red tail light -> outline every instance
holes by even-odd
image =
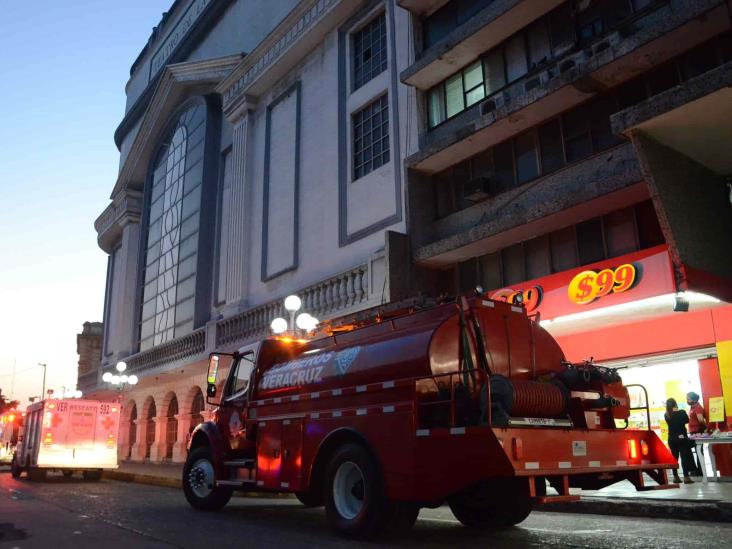
[[[628,454],[630,459],[637,459],[638,455],[638,444],[636,440],[634,439],[629,439],[628,442]]]
[[[644,458],[648,456],[650,452],[649,447],[646,441],[642,440],[640,442],[641,454]]]

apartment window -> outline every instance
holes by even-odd
[[[492,94],[504,87],[506,84],[505,67],[502,49],[496,49],[488,53],[484,59],[485,91],[487,96]]]
[[[559,119],[557,118],[546,123],[539,127],[538,132],[541,156],[542,173],[547,174],[551,173],[564,166],[564,153],[562,143],[561,128]]]
[[[579,259],[581,265],[587,264],[602,260],[606,258],[601,218],[595,218],[581,223],[576,226],[577,247]]]
[[[515,146],[517,183],[522,184],[539,176],[538,153],[535,131],[530,131],[521,135],[515,139]]]
[[[387,69],[387,55],[385,14],[383,13],[373,19],[364,27],[353,35],[354,75],[354,91]]]
[[[485,89],[484,85],[483,68],[480,59],[463,71],[463,84],[465,91],[465,107],[467,108],[476,103],[485,97]]]
[[[430,47],[445,37],[453,30],[467,21],[481,10],[493,2],[493,0],[452,0],[426,18],[423,23],[424,34],[423,35],[425,47]]]
[[[573,162],[585,158],[591,154],[592,150],[592,145],[589,120],[589,113],[586,105],[567,112],[563,117],[564,142],[567,162]]]
[[[354,181],[389,162],[389,130],[388,95],[383,95],[353,115],[353,144],[354,166]]]
[[[525,269],[523,244],[519,243],[502,250],[501,257],[502,257],[503,275],[504,284],[508,286],[514,284],[518,283],[527,279]]]
[[[551,57],[551,46],[547,24],[546,20],[540,20],[531,26],[528,31],[527,35],[529,59],[530,66],[532,69],[548,61]]]
[[[512,82],[520,78],[528,72],[527,56],[525,38],[524,34],[518,34],[508,40],[505,51],[507,71],[507,78],[508,82]]]
[[[552,267],[553,272],[561,272],[575,267],[579,264],[577,254],[577,250],[575,238],[574,227],[570,227],[572,226],[556,231],[550,234],[550,240]]]

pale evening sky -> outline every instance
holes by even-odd
[[[42,370],[37,363],[48,363],[47,388],[74,387],[77,366],[76,339],[84,321],[102,321],[107,256],[97,245],[93,222],[108,204],[118,168],[119,155],[112,136],[124,113],[124,89],[131,65],[172,0],[41,0],[34,2],[3,2],[0,20],[0,388],[5,395],[11,392],[13,364],[16,370],[12,395],[26,405],[28,396],[41,394]]]

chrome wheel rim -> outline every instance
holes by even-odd
[[[364,503],[365,481],[362,471],[355,463],[349,461],[341,464],[338,468],[335,474],[333,484],[333,496],[336,509],[343,518],[350,520],[355,518],[362,510]]]
[[[187,482],[193,493],[200,498],[206,498],[211,494],[214,488],[215,477],[212,463],[205,459],[200,459],[193,464],[188,474]]]

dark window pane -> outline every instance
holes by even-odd
[[[517,34],[506,42],[505,51],[507,70],[507,77],[508,82],[512,82],[526,74],[528,69],[527,62],[527,54],[525,46],[525,38],[523,34]]]
[[[516,160],[517,180],[520,185],[538,176],[538,164],[536,135],[532,130],[516,138],[514,144],[515,148]]]
[[[684,57],[682,63],[682,71],[684,79],[689,79],[704,73],[716,66],[719,62],[717,47],[715,42],[710,42],[695,48],[687,53]]]
[[[445,85],[446,103],[446,115],[449,118],[460,112],[465,108],[464,103],[464,91],[463,87],[462,74],[458,73],[446,81]]]
[[[444,121],[446,117],[445,108],[444,87],[439,85],[429,92],[429,121],[430,127],[434,127]]]
[[[625,208],[604,216],[603,220],[608,253],[608,257],[615,257],[636,251],[638,247],[633,208]]]
[[[581,223],[576,226],[577,245],[580,264],[584,265],[605,259],[605,255],[602,228],[601,219],[596,218]]]
[[[502,192],[511,188],[515,185],[512,144],[510,140],[493,147],[493,158],[495,169],[495,178],[492,187],[496,193]]]
[[[612,133],[610,121],[610,116],[616,112],[617,108],[614,96],[608,95],[592,101],[589,107],[591,119],[591,129],[593,148],[594,152],[604,150],[621,142],[621,138]]]
[[[647,93],[645,79],[641,77],[629,81],[621,85],[618,89],[617,94],[619,106],[621,110],[639,103],[647,98]]]
[[[502,287],[500,252],[485,255],[479,258],[480,274],[480,283],[486,291],[487,290],[498,289]]]
[[[647,76],[651,96],[660,93],[678,85],[679,81],[677,67],[675,62],[671,62],[663,65],[649,72]]]
[[[458,267],[459,283],[459,291],[462,293],[472,291],[478,284],[478,264],[477,259],[474,258],[460,263]]]
[[[354,180],[359,178],[382,166],[389,161],[388,126],[389,122],[388,109],[388,96],[385,95],[353,114],[353,146],[354,170]]]
[[[718,39],[721,56],[721,62],[725,63],[732,60],[732,33],[726,33]]]
[[[654,207],[651,201],[647,200],[635,206],[636,221],[640,246],[643,249],[659,245],[664,243],[665,239],[661,230]]]
[[[457,13],[456,2],[448,2],[446,5],[436,11],[431,15],[425,19],[423,26],[424,32],[424,46],[427,48],[433,45],[446,36],[456,27]]]
[[[569,227],[556,231],[550,234],[552,261],[552,272],[561,272],[578,266],[574,228]]]
[[[524,253],[522,244],[517,244],[502,250],[503,280],[505,285],[509,286],[526,280],[524,261]]]
[[[494,175],[493,156],[493,149],[489,149],[478,154],[471,158],[471,170],[473,178],[490,178]]]
[[[560,124],[559,119],[555,119],[539,127],[539,137],[541,156],[541,168],[542,174],[546,174],[554,172],[564,166],[564,156]]]
[[[497,48],[490,52],[484,59],[485,91],[487,96],[492,94],[504,87],[506,83],[504,62],[503,57],[503,53],[501,48]]]
[[[542,19],[535,23],[529,28],[527,36],[529,52],[529,63],[531,68],[541,65],[551,59],[551,49],[548,29],[546,21]]]
[[[567,162],[572,162],[583,159],[591,154],[592,150],[592,145],[589,124],[589,113],[585,104],[568,112],[563,117],[563,129]]]
[[[386,29],[385,20],[385,14],[382,13],[353,35],[353,53],[354,79],[353,90],[358,89],[387,68]]]
[[[536,279],[551,274],[551,264],[550,241],[548,234],[540,237],[535,238],[524,243],[524,248],[526,260],[527,279]]]
[[[550,36],[554,56],[556,57],[573,46],[575,41],[574,23],[572,17],[572,12],[571,3],[568,2],[553,11],[549,16]]]
[[[453,195],[453,184],[448,172],[442,172],[432,177],[435,193],[436,207],[437,217],[440,218],[455,212],[455,205]]]

